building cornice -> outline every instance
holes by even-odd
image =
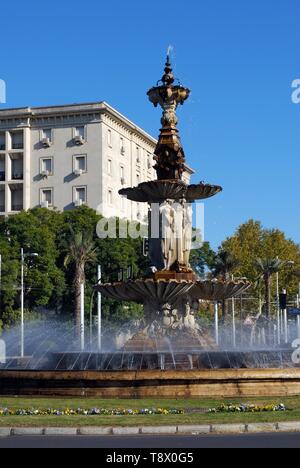
[[[0,110],[0,120],[29,118],[31,119],[47,117],[58,117],[64,115],[69,115],[84,114],[97,113],[106,115],[117,121],[121,125],[131,132],[133,132],[141,136],[151,145],[156,145],[157,140],[114,108],[107,103],[103,101],[101,102],[75,104],[41,107],[32,107],[9,109],[4,109]]]

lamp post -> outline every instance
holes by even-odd
[[[279,301],[280,292],[279,275],[279,271],[277,271],[276,274],[276,292],[277,296],[276,300],[277,310],[277,341],[279,346],[281,343],[281,338],[282,330],[284,330],[284,333],[285,343],[287,339],[286,335],[287,331],[287,330],[285,318],[282,317],[282,312],[280,306],[280,299]],[[287,260],[286,265],[291,266],[295,265],[295,261],[288,261]],[[279,258],[277,255],[277,260],[279,260]]]
[[[98,301],[97,305],[98,309],[97,308],[98,314],[98,352],[101,352],[102,346],[102,297],[100,292],[98,292]],[[100,264],[98,267],[98,284],[100,284],[102,279],[102,272]]]
[[[85,286],[83,282],[80,287],[80,305],[81,303],[80,310],[81,314],[80,315],[80,344],[81,352],[84,352],[85,346],[85,299],[84,294],[85,296]]]
[[[0,254],[0,308],[2,304],[2,299],[1,301],[2,295],[2,254]]]
[[[36,253],[24,253],[24,249],[22,247],[21,250],[21,292],[20,296],[21,302],[21,358],[24,358],[24,271],[25,259],[28,258],[36,257],[39,255]]]
[[[219,345],[219,306],[217,301],[215,301],[214,305],[215,323],[215,340],[217,345]]]
[[[235,349],[237,345],[236,332],[236,326],[235,307],[235,299],[236,298],[232,297],[232,338],[233,346]],[[233,274],[232,276],[232,281],[247,281],[247,278],[245,277],[241,277],[235,278]],[[242,317],[242,305],[241,307],[241,319]],[[241,302],[242,300],[242,295],[241,297]],[[242,319],[241,322],[242,324]]]

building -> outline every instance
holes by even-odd
[[[48,107],[37,107],[0,110],[0,215],[8,215],[35,207],[56,208],[61,211],[73,209],[85,203],[107,217],[115,216],[132,220],[143,220],[147,214],[147,206],[129,201],[118,194],[120,188],[155,179],[153,154],[157,141],[105,102]],[[185,174],[188,180],[192,170]]]

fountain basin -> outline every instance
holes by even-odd
[[[272,397],[295,396],[300,394],[300,367],[290,369],[240,369],[220,370],[160,371],[155,370],[141,371],[104,372],[94,371],[0,371],[0,395],[57,396],[119,398],[174,398],[225,397],[251,397],[264,396]]]
[[[227,282],[214,280],[212,281],[198,281],[190,290],[188,294],[195,300],[218,301],[229,299],[242,294],[251,286],[250,284],[242,281],[236,282]]]
[[[96,290],[108,298],[123,301],[133,301],[139,303],[151,302],[160,304],[167,303],[172,303],[182,296],[188,293],[193,286],[194,283],[189,281],[183,281],[171,280],[167,281],[163,280],[156,280],[149,279],[145,280],[139,280],[106,284],[100,284],[95,286]]]
[[[190,186],[180,180],[154,180],[156,181],[145,182],[140,184],[136,187],[132,188],[126,188],[119,191],[120,195],[125,196],[132,201],[141,203],[145,202],[152,203],[160,202],[166,200],[180,200],[184,199],[188,202],[192,202],[198,200],[210,198],[222,191],[222,187],[215,185],[206,184],[190,185]]]

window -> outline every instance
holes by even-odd
[[[86,187],[74,187],[74,201],[75,205],[79,206],[87,202],[87,191]]]
[[[124,138],[122,137],[120,137],[120,152],[123,156],[125,153],[125,147]]]
[[[52,130],[50,129],[43,129],[42,132],[42,139],[49,139],[47,140],[52,141]]]
[[[153,159],[150,153],[147,153],[148,167],[149,170],[152,169],[153,165]]]
[[[107,167],[107,171],[110,176],[112,173],[112,161],[110,158],[108,161]]]
[[[22,180],[23,178],[23,155],[22,153],[20,154],[14,154],[10,155],[11,161],[11,179],[14,180]]]
[[[109,128],[107,135],[108,146],[111,147],[112,147],[112,132]]]
[[[41,158],[40,172],[42,175],[46,175],[48,176],[53,175],[53,159],[51,158],[43,158],[42,160]]]
[[[17,132],[11,134],[11,139],[12,149],[23,149],[24,144],[23,137],[23,132]]]
[[[125,171],[123,166],[120,167],[120,172],[121,180],[125,178]]]
[[[112,190],[108,190],[108,203],[111,207],[113,204],[113,194]]]
[[[83,137],[81,138],[85,139],[85,127],[83,126],[79,126],[75,128],[75,131],[74,136],[77,137]]]
[[[74,156],[73,165],[73,169],[74,171],[78,171],[87,172],[87,159],[86,155],[76,155]]]
[[[140,179],[140,174],[137,174],[136,177],[137,185],[141,184],[140,183],[141,177]]]
[[[53,189],[51,188],[46,188],[48,189],[43,189],[41,190],[41,194],[40,201],[42,206],[52,206],[53,204]]]
[[[138,164],[141,162],[140,152],[140,148],[138,147],[136,147],[136,160]]]

